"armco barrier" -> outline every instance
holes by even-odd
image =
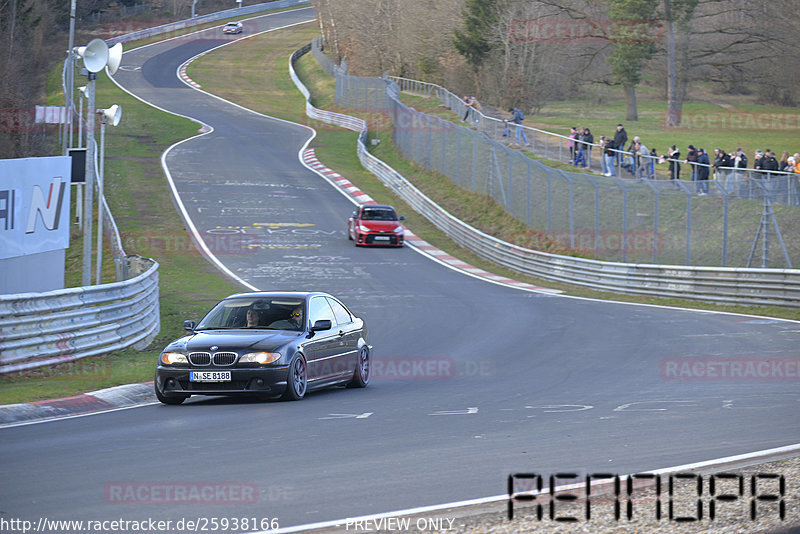
[[[153,260],[128,255],[125,270],[135,277],[120,282],[39,293],[0,295],[0,374],[78,360],[85,357],[108,353],[128,347],[145,348],[160,330],[158,278],[158,264]]]
[[[486,260],[528,275],[602,290],[643,295],[701,300],[727,304],[754,304],[761,305],[800,306],[800,270],[678,266],[606,262],[534,251],[505,242],[483,233],[451,215],[416,188],[394,169],[369,153],[365,144],[367,129],[365,120],[317,109],[310,104],[308,91],[297,77],[293,67],[294,61],[309,51],[311,44],[293,53],[290,59],[290,74],[297,87],[307,97],[306,107],[309,117],[359,132],[357,151],[361,163],[402,199],[457,243],[471,250]]]

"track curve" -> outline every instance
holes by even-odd
[[[324,391],[297,403],[260,403],[223,399],[193,400],[180,407],[155,406],[0,430],[0,456],[7,459],[0,466],[0,488],[0,508],[8,517],[82,519],[224,517],[277,517],[281,527],[501,494],[509,472],[614,472],[622,474],[711,459],[800,442],[800,393],[795,380],[686,381],[665,376],[665,364],[681,358],[797,358],[798,323],[744,316],[595,301],[524,292],[483,282],[446,269],[408,248],[387,250],[355,249],[345,236],[345,221],[353,204],[298,161],[298,153],[313,133],[308,128],[254,114],[176,82],[176,69],[186,60],[226,40],[212,30],[128,52],[115,79],[129,92],[163,109],[194,118],[214,130],[172,148],[164,159],[189,217],[202,235],[220,235],[217,258],[234,274],[258,289],[318,289],[338,295],[367,321],[381,370],[369,389]],[[209,506],[115,501],[112,491],[121,484],[235,484],[256,489],[255,502],[216,502]],[[314,18],[310,8],[253,19],[263,31]],[[419,373],[414,379],[394,379],[402,366]]]

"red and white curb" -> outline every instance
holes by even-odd
[[[137,407],[158,402],[155,396],[152,382],[144,383],[123,385],[65,398],[6,405],[0,406],[0,428],[14,426],[19,426],[41,422],[49,420],[83,416],[97,413]]]
[[[405,242],[409,244],[443,264],[477,278],[521,289],[557,294],[562,291],[542,287],[494,274],[456,258],[441,250],[415,235],[405,227]],[[303,153],[302,159],[307,166],[321,175],[360,204],[376,204],[376,201],[338,173],[322,164],[316,157],[314,149],[306,149]]]
[[[188,62],[184,64],[179,68],[179,77],[187,84],[198,89],[202,87],[201,85],[190,78],[188,76],[186,73],[186,69],[188,65]]]

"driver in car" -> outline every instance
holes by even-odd
[[[247,310],[246,317],[246,328],[258,328],[260,321],[260,313],[255,309],[251,308]]]

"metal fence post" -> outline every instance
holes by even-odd
[[[506,209],[509,210],[513,209],[512,198],[513,169],[513,162],[514,152],[508,154],[508,182],[506,198]]]
[[[552,199],[551,176],[551,170],[549,167],[546,169],[547,191],[547,232],[550,233],[552,232]]]
[[[723,198],[723,225],[722,248],[722,253],[721,264],[723,267],[727,266],[727,251],[728,229],[728,221],[729,199],[728,192],[723,188],[719,188],[722,190]]]
[[[659,204],[660,194],[657,189],[653,188],[654,196],[654,206],[653,229],[653,263],[656,264],[658,263],[659,232]]]
[[[427,168],[431,170],[433,169],[433,159],[432,155],[433,145],[433,129],[431,123],[432,121],[429,115],[424,115],[427,128],[427,136],[428,140],[427,145],[428,150],[427,153]]]
[[[628,193],[627,188],[623,187],[623,221],[622,244],[622,262],[627,262],[627,233],[628,197]]]
[[[573,187],[573,180],[567,173],[562,173],[567,177],[569,186],[568,188],[569,192],[569,221],[570,243],[570,248],[575,248],[574,218],[574,210]]]
[[[456,128],[456,182],[460,187],[461,185],[461,136],[461,127]]]
[[[526,190],[526,225],[529,226],[531,225],[531,163],[532,163],[530,159],[527,159],[526,166],[526,175],[527,179]]]
[[[687,212],[686,235],[686,244],[685,261],[685,265],[691,265],[690,261],[691,253],[691,230],[692,208],[692,194],[689,192],[687,192]]]
[[[473,136],[472,169],[472,190],[476,192],[477,178],[477,164],[478,138],[476,134],[471,131],[471,135]]]
[[[446,144],[447,138],[447,134],[445,126],[445,122],[441,119],[439,119],[438,124],[440,130],[441,140],[441,149],[442,153],[441,158],[441,167],[440,169],[441,173],[447,175],[446,169],[447,165],[446,160],[447,147]]]

